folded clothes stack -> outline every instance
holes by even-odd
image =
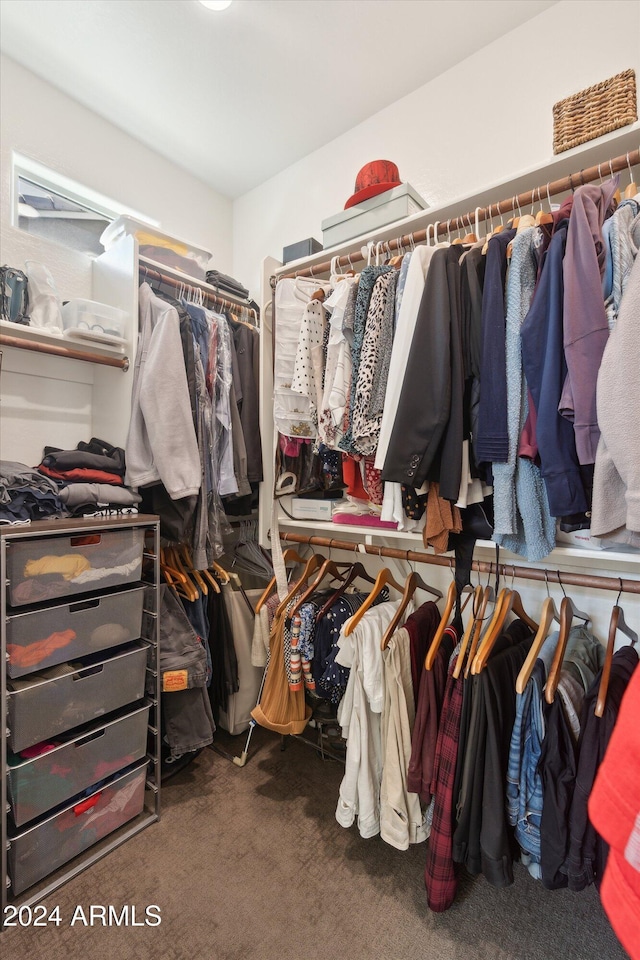
[[[250,291],[234,278],[224,274],[216,270],[208,270],[206,277],[207,283],[223,291],[242,299],[247,299]]]
[[[138,493],[124,485],[125,465],[125,455],[124,450],[98,438],[92,438],[88,443],[80,442],[75,450],[64,450],[49,446],[45,447],[42,461],[37,469],[41,474],[55,482],[58,496],[69,512],[75,516],[93,514],[104,507],[119,509],[135,507],[141,499]]]
[[[34,520],[68,516],[69,512],[60,496],[60,491],[54,480],[41,474],[38,470],[21,463],[8,461],[0,461],[0,522],[6,524],[25,523]]]

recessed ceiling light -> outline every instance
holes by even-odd
[[[228,8],[231,4],[232,0],[198,0],[202,5],[208,9],[218,12],[220,12]]]

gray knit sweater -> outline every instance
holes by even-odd
[[[555,522],[551,517],[545,488],[538,468],[530,459],[518,457],[520,436],[528,414],[527,390],[522,361],[520,329],[530,307],[536,282],[536,262],[533,243],[535,230],[532,226],[514,237],[512,256],[507,282],[506,350],[508,455],[506,463],[493,463],[494,491],[494,541],[531,561],[537,561],[548,555],[555,546]]]

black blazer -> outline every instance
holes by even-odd
[[[382,474],[384,480],[419,487],[427,480],[438,480],[441,486],[440,496],[453,501],[458,500],[462,462],[464,376],[460,327],[460,273],[459,260],[464,248],[453,246],[435,252],[429,266],[393,428]]]

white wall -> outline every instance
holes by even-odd
[[[63,298],[90,295],[90,263],[88,258],[26,234],[11,226],[11,152],[15,151],[38,161],[51,169],[158,221],[165,232],[181,237],[212,251],[216,266],[226,272],[232,265],[232,206],[229,200],[10,59],[3,55],[0,59],[1,177],[0,189],[2,261],[18,267],[30,256],[48,263]],[[96,69],[108,69],[105,64]]]
[[[60,298],[92,297],[92,257],[15,229],[11,224],[12,151],[33,159],[53,170],[160,223],[163,230],[213,251],[215,265],[227,273],[231,268],[232,202],[5,56],[0,57],[1,180],[0,185],[0,262],[21,268],[26,258],[38,260],[50,267]],[[126,415],[117,419],[115,410],[125,402],[130,385],[121,372],[84,363],[4,347],[3,352],[0,418],[0,457],[33,465],[39,462],[45,443],[68,449],[96,434],[122,446],[126,436]],[[106,392],[112,401],[107,408],[113,416],[113,429],[105,424],[104,410],[95,399]]]
[[[234,274],[257,295],[260,288],[260,262],[267,255],[281,259],[283,246],[313,235],[322,242],[321,221],[340,211],[353,191],[357,171],[370,160],[385,158],[397,162],[402,180],[411,183],[430,205],[444,203],[546,161],[553,156],[552,105],[564,97],[631,67],[640,76],[640,2],[636,0],[564,0],[310,155],[234,201]],[[313,115],[292,117],[292,124],[314,123]],[[379,81],[384,84],[384,64],[378,66]]]

